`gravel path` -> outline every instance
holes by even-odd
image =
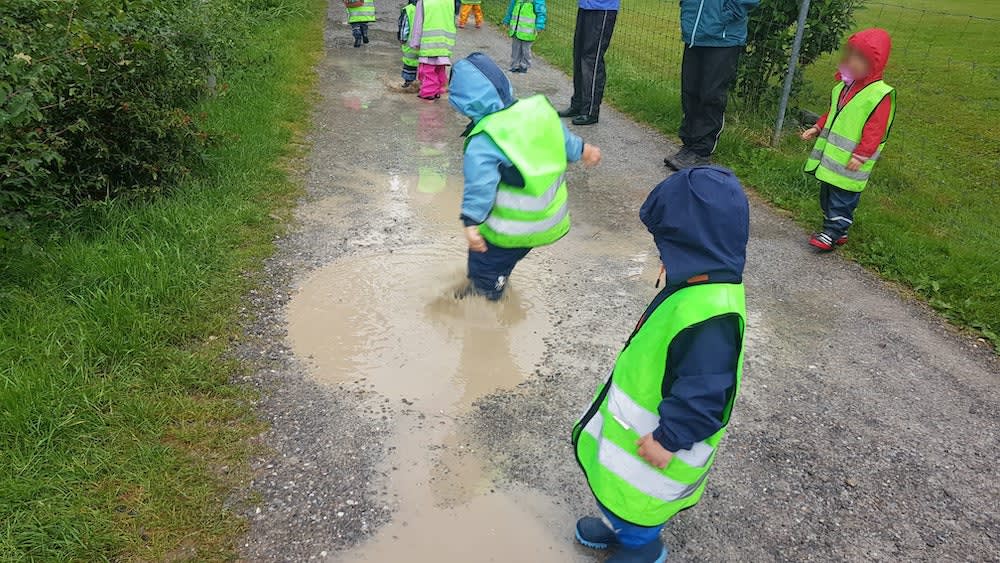
[[[802,230],[761,202],[754,201],[746,281],[750,314],[745,382],[729,433],[702,505],[677,517],[664,534],[674,561],[781,561],[1000,560],[1000,482],[996,471],[1000,366],[992,353],[950,330],[926,308],[907,299],[853,263],[808,251]],[[234,352],[257,367],[246,382],[262,389],[261,415],[272,427],[262,438],[270,453],[257,461],[252,491],[261,501],[247,515],[251,525],[241,553],[249,561],[351,560],[351,549],[389,523],[398,508],[388,490],[392,454],[384,437],[405,417],[407,404],[389,399],[361,374],[337,384],[317,382],[310,358],[296,357],[287,338],[286,305],[318,269],[348,257],[384,255],[401,248],[422,248],[453,227],[449,240],[460,248],[458,210],[462,121],[444,101],[431,105],[387,88],[399,78],[394,3],[379,1],[380,18],[368,47],[354,50],[338,3],[328,19],[327,56],[319,66],[320,92],[304,179],[307,189],[292,228],[266,266],[267,283],[246,299],[247,340]],[[483,463],[496,470],[495,488],[511,491],[530,489],[568,519],[552,523],[551,535],[570,543],[570,516],[592,508],[567,442],[570,429],[651,296],[658,263],[650,240],[636,216],[647,191],[664,177],[662,159],[671,143],[607,107],[598,126],[577,131],[604,151],[605,161],[595,172],[572,168],[570,180],[574,229],[564,242],[531,255],[535,280],[515,273],[513,284],[532,285],[551,326],[540,361],[520,385],[478,398],[457,420]],[[540,61],[529,74],[513,77],[518,94],[545,93],[558,107],[569,99],[569,79]],[[419,206],[414,192],[390,191],[381,178],[419,175],[428,166],[442,175],[441,195]],[[491,29],[461,31],[459,52],[485,51],[504,63],[510,43]]]

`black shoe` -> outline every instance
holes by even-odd
[[[582,111],[578,108],[572,106],[564,110],[558,112],[558,116],[561,118],[570,118],[580,116]]]
[[[599,119],[597,114],[587,115],[582,114],[577,116],[572,120],[572,124],[580,126],[590,125],[598,123]]]
[[[364,44],[368,44],[370,41],[368,36],[367,33],[363,33],[362,38],[362,40]]]
[[[711,156],[702,156],[683,146],[677,153],[665,159],[665,164],[671,168],[677,171],[688,168],[707,165],[711,164]]]

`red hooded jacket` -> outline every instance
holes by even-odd
[[[891,38],[884,29],[872,28],[854,33],[848,40],[848,45],[858,50],[869,62],[871,69],[868,75],[851,83],[843,92],[838,103],[840,109],[858,93],[869,84],[881,79],[891,51]],[[874,154],[884,138],[888,125],[891,112],[891,102],[888,96],[883,99],[869,118],[863,130],[862,139],[852,154],[862,160],[866,160]],[[816,124],[817,128],[822,129],[828,117],[828,113],[820,117]],[[835,79],[842,80],[839,71]]]

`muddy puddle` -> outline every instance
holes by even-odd
[[[443,237],[439,242],[344,258],[321,269],[304,282],[289,307],[289,337],[296,354],[310,365],[310,372],[318,381],[329,384],[362,380],[399,405],[397,418],[391,422],[385,471],[389,477],[387,502],[399,509],[368,543],[330,560],[341,561],[503,561],[518,560],[575,561],[574,549],[565,529],[572,517],[561,513],[552,500],[531,491],[496,487],[493,470],[476,451],[476,444],[456,421],[475,400],[495,390],[514,387],[530,373],[544,351],[543,337],[550,329],[550,317],[530,284],[516,283],[545,275],[530,258],[518,266],[507,297],[498,304],[475,298],[457,298],[456,293],[464,284],[464,249],[458,237]],[[396,192],[420,185],[419,178],[392,181]],[[400,202],[390,189],[383,203],[390,207]]]

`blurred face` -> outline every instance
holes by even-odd
[[[841,73],[853,80],[862,79],[868,75],[870,71],[870,64],[860,51],[849,45],[844,48],[844,52],[840,64]]]

